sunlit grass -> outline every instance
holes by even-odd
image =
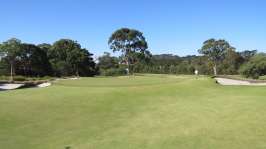
[[[266,87],[230,86],[218,86],[213,79],[207,77],[156,75],[136,75],[138,76],[106,78],[82,78],[79,80],[68,80],[56,82],[53,86],[47,88],[37,89],[27,89],[4,92],[0,92],[0,149],[63,149],[67,146],[71,146],[71,149],[172,149],[247,149],[266,148],[266,91]]]

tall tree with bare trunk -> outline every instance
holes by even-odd
[[[4,59],[5,58],[7,60],[10,66],[10,81],[13,81],[13,77],[15,74],[15,67],[16,61],[19,57],[21,51],[22,45],[20,40],[15,38],[12,38],[10,39],[5,42],[3,42],[0,48],[0,52]]]
[[[132,69],[130,67],[134,65],[135,57],[136,53],[140,53],[145,54],[150,52],[147,52],[148,46],[148,45],[144,36],[143,37],[143,33],[137,30],[133,29],[125,28],[121,28],[113,33],[109,39],[108,43],[113,52],[119,51],[121,52],[125,62],[127,65],[129,73],[130,75]]]
[[[220,40],[210,39],[206,41],[203,44],[202,48],[198,50],[200,54],[206,55],[209,59],[212,62],[214,75],[217,76],[218,74],[217,65],[224,59],[225,53],[229,50],[235,50],[235,48],[230,45],[226,40]]]

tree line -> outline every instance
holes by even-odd
[[[117,75],[122,75],[136,73],[180,74],[193,74],[195,70],[198,70],[200,74],[216,75],[223,74],[241,74],[247,77],[258,78],[259,76],[266,75],[266,55],[255,50],[248,50],[241,52],[236,52],[236,49],[230,45],[228,41],[220,39],[212,39],[206,40],[198,51],[200,55],[194,55],[181,57],[176,55],[169,54],[153,55],[151,53],[148,49],[148,44],[142,32],[134,29],[122,28],[112,33],[108,41],[108,44],[112,52],[120,52],[121,56],[117,57],[111,56],[110,52],[105,52],[102,56],[97,59],[97,64],[92,57],[94,55],[84,48],[76,41],[69,39],[61,39],[51,44],[45,43],[37,45],[28,43],[24,43],[15,38],[10,39],[0,44],[0,74],[5,75],[11,74],[11,81],[15,74],[18,75],[34,77],[53,76],[59,77],[66,76],[85,76],[106,75],[110,76]]]
[[[258,78],[259,76],[266,75],[265,71],[266,67],[265,54],[256,52],[258,50],[246,50],[242,52],[237,52],[235,48],[227,41],[222,39],[212,39],[206,40],[198,51],[200,55],[196,56],[196,55],[181,57],[169,54],[153,55],[148,51],[148,45],[142,33],[138,31],[123,28],[113,33],[109,40],[110,48],[116,51],[121,51],[122,55],[119,57],[114,57],[110,56],[110,53],[105,53],[99,60],[98,66],[101,74],[116,75],[122,73],[124,75],[123,68],[127,67],[130,72],[135,73],[148,73],[171,74],[194,74],[194,70],[198,70],[200,74],[215,75],[230,75],[241,74],[247,77]],[[254,61],[260,61],[260,63],[254,63]]]
[[[214,75],[213,65],[207,56],[202,56],[192,55],[180,57],[180,56],[169,54],[161,54],[159,55],[153,55],[148,61],[135,63],[133,70],[134,73],[143,73],[166,74],[194,74],[194,70],[198,70],[200,74],[205,75]],[[255,50],[247,50],[242,52],[228,51],[225,56],[223,60],[217,64],[217,75],[233,75],[240,74],[240,70],[246,63],[250,61],[251,57],[253,57],[258,52]],[[117,68],[121,67],[121,68],[125,67],[121,64],[119,64],[121,57],[114,57],[110,56],[110,53],[106,53],[100,57],[98,65],[100,69],[103,72]]]
[[[81,45],[76,41],[68,39],[61,39],[55,42],[51,45],[46,43],[37,45],[28,43],[22,43],[20,39],[12,38],[0,44],[1,74],[10,74],[12,81],[14,75],[20,75],[30,77],[57,76],[55,77],[68,76],[92,76],[96,74],[96,65],[92,57],[92,54],[86,49],[81,47]]]

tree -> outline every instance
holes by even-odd
[[[2,44],[0,42],[0,61],[4,58],[4,54],[1,50]]]
[[[92,57],[94,55],[87,50],[88,49],[82,48],[81,48],[76,56],[77,59],[74,62],[73,60],[74,64],[74,67],[75,65],[74,69],[77,76],[81,75],[82,76],[92,76],[96,75],[98,70],[96,69],[96,65]]]
[[[41,50],[42,48],[42,52],[43,50],[47,55],[48,57],[48,52],[52,47],[53,46],[47,43],[43,43],[38,45],[37,45]]]
[[[224,74],[237,74],[240,67],[243,63],[244,62],[243,59],[240,54],[233,49],[230,49],[225,52],[224,58],[221,63],[220,67],[219,67],[221,71],[220,72]]]
[[[113,68],[118,68],[119,66],[119,59],[117,57],[113,57],[109,54],[111,53],[105,52],[104,51],[104,55],[98,58],[98,66],[100,69],[101,71],[101,69],[105,70]]]
[[[251,77],[249,78],[257,79],[261,76],[266,75],[266,55],[265,53],[261,53],[256,55],[251,58],[250,57],[250,61],[242,66],[240,70],[240,73],[244,76],[248,78]]]
[[[10,39],[5,42],[3,42],[0,48],[0,52],[3,58],[5,58],[8,62],[10,66],[10,80],[13,81],[13,77],[15,73],[15,65],[16,61],[18,58],[21,51],[21,42],[20,40],[15,38],[12,38]]]
[[[126,28],[122,28],[114,32],[109,39],[108,43],[110,47],[113,51],[114,52],[118,51],[122,52],[122,56],[128,68],[130,74],[131,72],[131,67],[134,63],[135,59],[134,55],[136,54],[134,53],[140,53],[147,54],[148,45],[145,38],[141,32],[137,30],[133,29]]]
[[[151,60],[152,54],[148,51],[147,50],[143,52],[136,52],[132,53],[132,62],[135,63],[144,63],[146,64],[150,62]]]
[[[49,60],[47,56],[47,51],[33,44],[31,44],[23,43],[21,52],[19,56],[19,60],[18,62],[20,65],[24,75],[37,76],[41,76],[50,75],[51,73],[51,66],[49,62]]]
[[[198,50],[200,54],[203,54],[207,56],[212,63],[213,67],[214,74],[216,77],[217,73],[217,65],[222,61],[227,50],[231,49],[235,49],[226,41],[224,40],[220,40],[210,39],[206,41],[203,44],[202,48]]]
[[[5,75],[9,73],[8,66],[8,64],[4,56],[4,53],[0,52],[0,77],[1,75]],[[0,45],[0,50],[1,52],[1,43]]]
[[[248,62],[249,61],[251,57],[255,56],[257,54],[257,50],[244,50],[246,51],[239,52],[240,56],[244,59],[245,62]]]
[[[62,39],[55,42],[52,47],[48,49],[48,56],[55,72],[57,76],[67,75],[65,76],[74,75],[79,76],[81,71],[83,75],[89,76],[93,74],[95,69],[95,62],[94,64],[92,57],[91,59],[92,54],[88,52],[88,50],[81,48],[80,44],[73,40],[67,39]]]

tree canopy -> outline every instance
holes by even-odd
[[[257,54],[252,57],[251,57],[250,61],[249,61],[241,67],[240,72],[243,75],[248,78],[258,79],[261,76],[266,75],[266,54],[264,53],[259,53],[261,54]]]
[[[6,59],[10,66],[10,80],[13,81],[13,76],[15,73],[15,66],[16,60],[17,60],[22,48],[21,45],[21,41],[15,38],[12,38],[10,39],[5,42],[3,42],[0,48],[0,52],[3,58]]]
[[[10,72],[11,79],[12,81],[15,74],[26,76],[47,76],[45,75],[54,76],[74,76],[72,75],[92,76],[96,74],[95,62],[93,61],[92,54],[87,51],[89,50],[82,48],[80,44],[73,40],[67,39],[62,39],[57,41],[52,45],[46,43],[38,45],[23,43],[17,39],[14,38],[2,43],[0,47],[0,54],[1,60],[0,72],[4,73],[7,68],[6,63],[8,63]]]
[[[149,56],[146,54],[150,53],[146,50],[148,49],[148,45],[144,36],[143,37],[143,33],[137,30],[133,29],[125,28],[121,28],[113,33],[109,39],[108,43],[110,47],[114,52],[119,51],[121,52],[125,62],[127,65],[130,72],[131,68],[130,66],[134,64],[136,59],[136,53],[141,53],[145,56]]]
[[[88,50],[81,48],[81,45],[77,42],[73,40],[69,39],[63,39],[56,41],[52,46],[52,47],[48,49],[48,56],[55,72],[57,76],[62,76],[75,75],[79,76],[80,74],[83,75],[88,74],[93,75],[95,64],[92,58],[92,54],[88,52]]]
[[[29,43],[23,43],[18,39],[12,38],[4,42],[0,43],[0,75],[6,75],[10,74],[10,80],[13,80],[13,75],[20,75],[30,77],[57,76],[57,77],[68,76],[93,76],[98,74],[111,76],[120,75],[124,75],[130,73],[148,73],[171,74],[194,74],[194,70],[198,70],[200,74],[210,74],[214,73],[214,75],[220,74],[227,75],[241,74],[247,77],[257,78],[261,75],[265,75],[265,54],[257,54],[257,50],[247,50],[240,52],[236,52],[235,48],[230,45],[228,41],[220,39],[218,40],[212,38],[204,42],[202,47],[198,51],[201,55],[193,55],[183,56],[183,57],[171,54],[164,54],[152,55],[148,49],[148,44],[142,32],[134,29],[122,28],[115,31],[110,37],[108,41],[108,45],[113,52],[120,52],[121,56],[113,56],[109,53],[105,53],[98,58],[98,63],[96,64],[92,57],[94,55],[80,45],[77,41],[70,39],[60,39],[52,44],[44,43],[37,45]]]
[[[217,75],[217,67],[218,63],[222,61],[225,55],[228,50],[235,50],[235,48],[230,45],[226,40],[220,40],[210,39],[206,41],[203,44],[202,48],[198,50],[200,54],[203,54],[207,56],[212,63],[213,65],[214,75]]]
[[[21,51],[19,55],[19,61],[17,61],[18,69],[17,67],[18,73],[22,74],[26,76],[40,76],[51,75],[51,73],[52,69],[48,59],[46,51],[45,51],[39,47],[33,44],[23,43],[21,46]]]

